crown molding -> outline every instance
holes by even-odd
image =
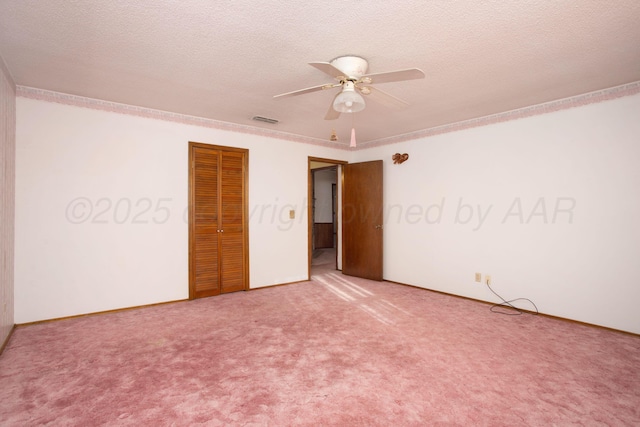
[[[182,114],[85,97],[19,85],[15,86],[16,96],[21,97],[110,112],[210,128],[227,131],[236,132],[325,147],[352,151],[399,143],[472,128],[489,125],[549,113],[606,101],[640,93],[640,81],[566,98],[486,116],[421,130],[396,136],[359,143],[357,148],[351,148],[347,145],[283,132]]]
[[[136,106],[74,95],[47,90],[17,85],[16,90],[16,96],[31,99],[109,112],[153,119],[183,124],[254,135],[338,149],[349,150],[348,145],[283,132],[251,126],[238,124],[200,117]]]
[[[631,83],[561,99],[495,114],[435,127],[396,136],[361,143],[359,149],[370,148],[399,143],[417,139],[429,137],[446,133],[459,131],[471,128],[490,125],[559,111],[634,95],[640,93],[640,80]]]

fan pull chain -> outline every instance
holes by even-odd
[[[352,127],[350,143],[350,148],[355,148],[356,146],[355,126],[355,117],[353,113],[352,114],[351,116],[352,120]]]

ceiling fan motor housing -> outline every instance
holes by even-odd
[[[366,74],[368,70],[368,62],[363,58],[356,56],[342,56],[334,59],[330,61],[330,64],[344,73],[347,78],[351,79],[358,80],[361,76]]]

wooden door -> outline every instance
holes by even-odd
[[[383,280],[383,162],[381,160],[368,162],[348,164],[344,166],[343,223],[343,258],[342,273],[373,280]]]
[[[206,147],[197,146],[190,144],[190,238],[189,246],[190,276],[189,299],[211,296],[220,294],[218,251],[219,241],[218,224],[219,200],[218,196],[219,158],[219,151]]]
[[[247,164],[248,150],[236,149],[196,143],[190,143],[189,228],[189,299],[198,298],[247,289],[248,283],[248,246],[246,190]]]
[[[221,264],[221,293],[232,292],[245,289],[245,270],[244,255],[246,250],[245,243],[245,206],[244,202],[245,186],[244,178],[245,174],[244,161],[246,153],[240,152],[229,152],[221,151],[220,203],[221,211],[219,225],[219,248]]]

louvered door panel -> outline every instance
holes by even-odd
[[[221,236],[221,293],[234,292],[244,289],[245,278],[243,261],[244,257],[244,245],[242,233],[237,232],[233,233],[224,231]]]
[[[221,201],[221,224],[223,232],[221,236],[221,292],[231,292],[244,289],[245,278],[244,265],[244,229],[243,225],[245,221],[244,214],[244,164],[245,153],[237,152],[222,152],[220,197]]]
[[[244,153],[226,152],[221,153],[222,158],[221,169],[221,222],[225,230],[242,231],[242,227],[244,220],[244,206],[243,202],[244,188],[244,169]]]
[[[219,200],[218,196],[219,166],[219,152],[210,149],[194,148],[192,152],[193,176],[193,192],[194,198],[192,202],[193,215],[192,219],[193,235],[194,240],[192,258],[192,269],[194,276],[194,298],[216,295],[220,293],[218,251],[219,253],[218,224]]]

